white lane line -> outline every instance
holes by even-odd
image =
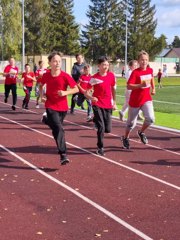
[[[19,156],[2,145],[0,145],[0,147],[11,155],[13,156],[36,171],[40,174],[44,176],[50,180],[54,182],[60,186],[64,188],[68,191],[72,193],[84,201],[100,211],[109,217],[123,226],[135,234],[141,237],[142,239],[147,240],[154,240],[136,228],[132,226],[126,222],[98,204],[70,187],[59,180],[55,178],[41,170],[36,166],[30,163],[23,158]]]
[[[78,146],[70,143],[68,142],[66,142],[68,145],[82,151],[104,160],[111,163],[124,168],[141,175],[145,177],[149,178],[153,180],[168,186],[174,188],[178,190],[180,190],[180,187],[176,185],[170,183],[166,181],[160,179],[151,175],[145,173],[135,169],[127,166],[123,164],[117,162],[109,158],[103,157],[105,156],[100,156],[96,154]],[[31,128],[30,127],[17,122],[13,120],[11,120],[2,116],[0,116],[0,118],[4,119],[5,120],[13,123],[30,130],[32,131],[40,134],[50,138],[52,139],[54,138],[50,135],[35,129]]]
[[[166,152],[180,156],[180,153],[166,149],[153,145],[149,144],[146,144],[146,146],[150,146],[149,147],[164,151]],[[66,120],[64,121],[67,122],[71,124],[72,125],[79,126],[83,128],[89,129],[93,129],[90,127],[82,125]],[[110,133],[107,134],[113,136],[114,136],[119,138],[120,140],[120,136],[116,134]],[[139,141],[132,139],[130,139],[131,142],[140,143]]]

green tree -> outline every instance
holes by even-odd
[[[154,20],[155,12],[155,5],[150,6],[151,1],[149,0],[127,0],[128,23],[128,59],[136,59],[139,51],[143,50],[147,51],[150,55],[150,58],[153,59],[157,53],[161,52],[162,48],[164,48],[166,44],[165,45],[165,40],[164,36],[159,37],[161,38],[156,38],[155,36],[155,32],[157,24],[157,20],[155,18]]]
[[[26,0],[25,3],[25,53],[28,55],[36,55],[46,53],[48,50],[48,41],[47,34],[49,30],[49,21],[48,17],[49,9],[50,9],[48,1],[38,0],[35,1],[31,0]]]
[[[16,58],[18,60],[20,60],[21,56],[22,36],[22,32],[21,21],[22,23],[21,14],[21,4],[19,0],[0,0],[0,5],[2,9],[2,15],[3,25],[1,21],[1,46],[3,46],[3,59],[7,59],[12,56]],[[2,53],[2,48],[1,51]]]
[[[180,38],[177,36],[175,36],[173,42],[172,43],[172,47],[175,48],[180,48]]]
[[[72,13],[73,5],[74,7],[73,0],[63,0],[65,1],[57,0],[51,0],[50,3],[50,13],[49,15],[50,29],[48,33],[49,36],[46,36],[50,39],[49,43],[49,48],[52,52],[52,50],[57,50],[63,52],[64,54],[73,55],[80,51],[79,34],[79,25],[75,23],[75,18]]]
[[[121,57],[123,53],[124,43],[124,18],[125,20],[124,13],[124,4],[116,0],[91,0],[92,5],[89,5],[89,9],[87,13],[87,17],[89,18],[89,23],[84,26],[82,31],[81,40],[81,44],[84,52],[87,59],[95,61],[99,56],[105,55],[109,57],[113,60]]]

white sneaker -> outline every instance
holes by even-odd
[[[40,108],[39,104],[37,104],[36,107],[38,110]]]
[[[88,116],[86,122],[90,122],[94,120],[93,119],[91,116]]]

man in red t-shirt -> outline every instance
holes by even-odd
[[[18,68],[19,67],[15,66],[15,60],[14,58],[10,58],[9,61],[9,65],[6,66],[4,70],[3,76],[5,76],[5,97],[4,102],[7,103],[10,91],[12,92],[12,102],[13,102],[12,106],[12,110],[16,110],[16,107],[15,107],[17,100],[17,88],[16,83],[18,75]]]
[[[130,148],[129,141],[129,137],[131,130],[135,127],[138,115],[140,110],[142,110],[145,119],[143,124],[141,128],[137,133],[142,143],[147,144],[148,142],[147,138],[144,132],[154,121],[155,120],[152,99],[151,94],[154,95],[155,93],[155,86],[154,82],[153,71],[148,65],[149,60],[149,56],[147,52],[143,51],[142,50],[139,54],[138,58],[139,68],[135,69],[132,73],[127,83],[127,88],[132,91],[130,96],[129,105],[128,119],[127,120],[125,134],[122,138],[123,148],[128,149]],[[152,91],[150,95],[150,92],[150,88],[152,88]]]
[[[25,72],[22,73],[22,77],[21,81],[23,84],[23,89],[25,93],[25,97],[23,101],[22,108],[28,109],[28,104],[30,100],[30,97],[33,85],[33,82],[36,82],[35,76],[34,72],[31,71],[30,66],[31,65],[27,64],[25,66]]]
[[[70,75],[61,70],[61,66],[62,62],[61,54],[57,52],[52,52],[48,57],[49,63],[51,70],[43,74],[42,81],[42,85],[46,84],[46,99],[45,104],[47,116],[45,123],[52,129],[52,133],[57,145],[58,151],[60,155],[61,159],[61,165],[68,163],[69,161],[66,154],[67,150],[66,149],[65,137],[64,130],[62,125],[65,117],[67,113],[68,109],[67,95],[74,94],[78,92],[78,88],[76,83]]]
[[[103,156],[104,154],[104,145],[103,141],[104,137],[104,133],[109,133],[111,130],[111,121],[112,109],[116,109],[115,92],[116,86],[116,82],[115,75],[111,72],[109,72],[109,63],[107,58],[105,57],[100,57],[98,60],[98,67],[99,71],[95,74],[92,77],[88,85],[85,95],[88,98],[92,101],[92,104],[94,116],[94,121],[97,128],[97,146],[98,148],[96,152],[99,155]],[[94,91],[93,92],[92,96],[90,91]]]

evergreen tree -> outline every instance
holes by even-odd
[[[3,25],[1,22],[1,36],[4,38],[1,38],[1,46],[3,46],[3,58],[7,60],[8,58],[12,56],[16,58],[18,60],[20,60],[21,56],[22,36],[22,29],[21,25],[22,21],[21,16],[21,4],[19,0],[0,0],[0,5],[2,9],[2,16],[1,20],[3,20]],[[2,48],[1,51],[2,53]]]
[[[157,20],[154,19],[155,11],[155,5],[151,6],[150,4],[151,0],[127,0],[128,23],[128,59],[136,59],[139,51],[144,50],[146,51],[150,54],[150,58],[153,59],[157,53],[159,53],[162,49],[164,44],[164,37],[161,36],[159,39],[155,37],[155,32],[157,24]],[[162,48],[160,49],[157,48],[157,45],[161,46]]]
[[[87,59],[95,61],[99,56],[105,55],[109,57],[113,60],[121,57],[123,52],[124,44],[124,10],[124,4],[116,0],[91,0],[92,4],[93,5],[89,5],[89,11],[87,12],[87,16],[89,19],[89,24],[85,25],[83,31],[82,29],[81,43]]]
[[[28,55],[36,55],[46,53],[48,49],[47,44],[48,38],[47,40],[47,35],[49,28],[49,19],[48,21],[49,6],[48,1],[40,0],[35,0],[37,1],[31,0],[26,0],[25,3],[25,53]]]
[[[75,54],[80,51],[79,34],[79,25],[75,23],[75,18],[72,13],[72,9],[74,5],[72,0],[63,0],[65,1],[57,0],[51,0],[50,3],[50,8],[51,8],[49,17],[50,25],[50,30],[48,33],[50,41],[48,42],[50,43],[49,48],[52,52],[52,50],[57,50],[69,55]]]
[[[180,48],[180,38],[177,36],[175,36],[173,42],[172,43],[172,47],[175,48]]]

